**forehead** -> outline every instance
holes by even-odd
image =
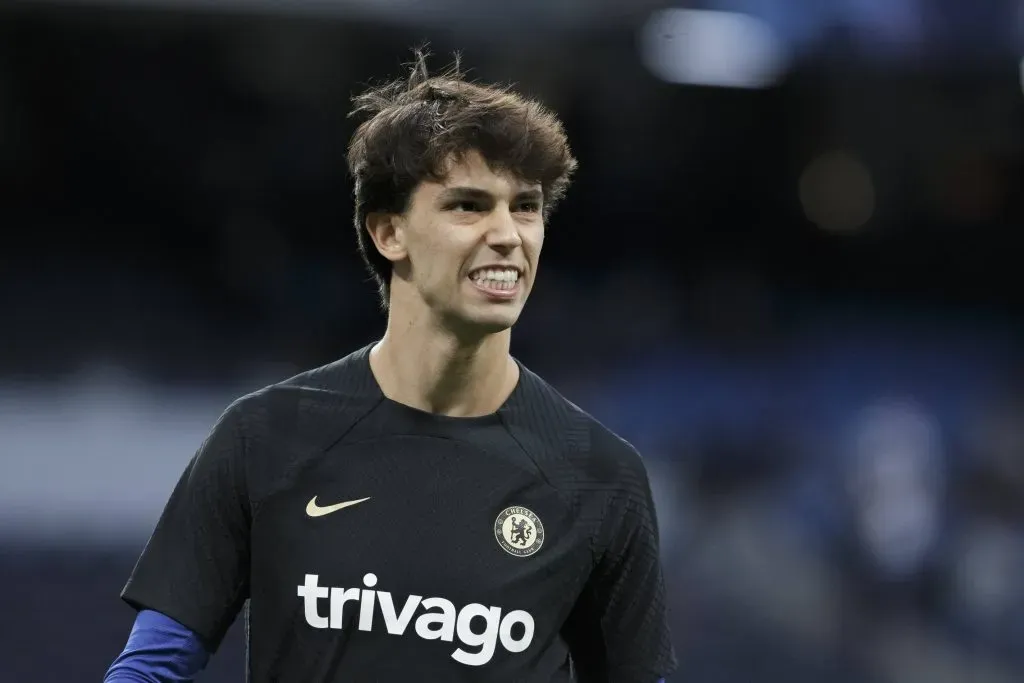
[[[471,187],[489,191],[496,194],[517,193],[540,189],[540,184],[527,182],[506,170],[492,168],[478,151],[470,151],[460,157],[451,159],[446,166],[445,176],[439,184],[442,188],[453,187]]]

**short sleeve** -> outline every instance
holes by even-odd
[[[630,445],[621,442],[626,450],[624,466],[620,470],[621,479],[610,498],[603,526],[604,541],[599,547],[600,554],[593,572],[573,611],[566,629],[566,635],[578,680],[582,683],[655,683],[675,671],[676,659],[670,634],[659,546],[658,525],[647,474],[639,455]]]
[[[215,651],[247,598],[249,589],[250,529],[251,509],[247,492],[245,468],[246,445],[242,429],[241,407],[236,403],[223,414],[189,463],[174,489],[150,538],[121,594],[121,598],[138,610],[148,609],[163,613],[195,632],[211,652]]]

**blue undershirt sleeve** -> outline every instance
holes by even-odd
[[[104,683],[190,683],[205,667],[209,659],[209,653],[197,635],[185,626],[159,612],[143,609],[138,614],[125,648],[110,667],[104,679]]]

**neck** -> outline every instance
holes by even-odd
[[[428,412],[455,417],[470,417],[490,414],[498,410],[512,392],[519,378],[519,368],[510,355],[510,329],[466,340],[437,324],[403,319],[392,311],[384,337],[372,350],[370,356],[371,368],[384,395],[397,402]]]

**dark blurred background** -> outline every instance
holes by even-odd
[[[348,99],[364,85],[400,74],[410,46],[430,40],[440,68],[457,48],[477,79],[515,83],[562,114],[582,165],[577,182],[551,223],[540,283],[514,336],[514,353],[645,453],[657,499],[681,671],[671,680],[690,683],[1012,683],[1024,676],[1024,361],[1018,236],[1024,217],[1024,5],[1018,0],[714,0],[666,4],[658,0],[432,0],[127,0],[12,3],[0,0],[0,671],[3,683],[96,682],[122,647],[134,615],[117,596],[179,473],[223,407],[242,393],[339,357],[380,335],[384,321],[355,247],[344,152],[355,123],[346,119]],[[242,635],[236,627],[201,681],[243,680]]]

